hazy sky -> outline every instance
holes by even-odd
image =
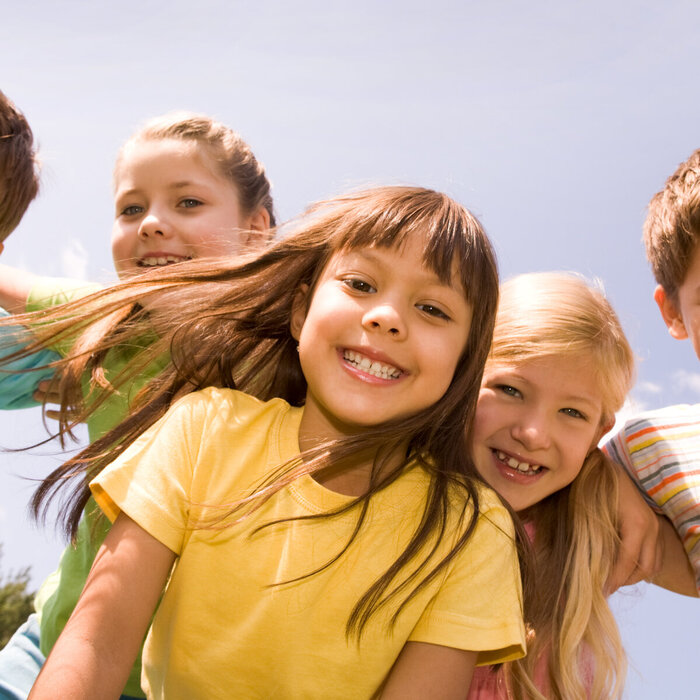
[[[679,163],[700,143],[700,92],[698,88],[700,4],[695,1],[483,2],[347,2],[127,1],[109,5],[70,1],[15,3],[0,20],[0,87],[24,109],[39,140],[44,167],[41,195],[7,245],[1,261],[44,274],[78,276],[105,282],[113,278],[108,244],[112,218],[111,169],[119,144],[145,119],[175,108],[212,113],[241,132],[268,167],[281,220],[296,214],[309,202],[358,184],[396,182],[426,185],[447,191],[476,212],[496,244],[503,277],[534,270],[571,269],[602,279],[640,359],[639,380],[632,397],[638,407],[700,401],[700,367],[689,344],[671,340],[651,299],[653,284],[640,241],[645,205]],[[631,660],[627,696],[632,700],[695,696],[700,603],[641,585],[614,599]],[[31,565],[35,585],[55,567],[61,546],[52,532],[33,529],[23,514],[32,486],[21,476],[41,476],[60,459],[45,448],[39,453],[0,456],[0,542],[4,543],[3,569]],[[18,447],[41,438],[40,414],[32,410],[1,414],[0,445]]]

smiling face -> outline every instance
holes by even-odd
[[[195,141],[170,139],[142,139],[128,144],[122,152],[115,175],[115,219],[112,236],[112,248],[115,266],[121,280],[150,268],[197,257],[236,254],[246,241],[244,230],[250,228],[252,219],[241,212],[236,186],[218,171],[214,160],[205,148]]]
[[[362,428],[417,413],[438,401],[448,388],[468,337],[472,312],[458,278],[446,285],[423,262],[423,247],[420,239],[407,241],[402,248],[363,248],[344,250],[333,255],[320,277],[309,304],[303,289],[296,302],[291,324],[292,334],[299,342],[300,363],[308,384],[308,389],[300,433],[300,443],[306,437],[330,439],[359,432]]]
[[[587,455],[597,444],[608,426],[602,427],[602,401],[593,365],[586,356],[547,356],[520,363],[503,363],[486,368],[478,401],[474,428],[473,455],[477,469],[486,482],[493,488],[517,511],[522,511],[572,482],[579,472]]]

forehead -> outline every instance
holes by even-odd
[[[115,190],[128,181],[153,177],[163,178],[165,176],[171,181],[191,179],[209,179],[224,180],[223,174],[219,170],[216,161],[207,146],[192,140],[141,138],[126,142],[120,153],[115,166],[114,177]]]

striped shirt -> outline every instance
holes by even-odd
[[[700,404],[673,406],[643,413],[628,421],[624,426],[602,449],[612,459],[625,467],[641,488],[651,506],[669,518],[679,535],[695,572],[696,584],[700,593]]]

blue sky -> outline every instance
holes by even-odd
[[[602,280],[641,361],[633,400],[638,408],[700,401],[700,366],[689,345],[669,338],[651,297],[653,284],[640,241],[646,203],[680,162],[700,143],[700,93],[697,88],[699,5],[693,0],[589,2],[415,2],[295,2],[236,1],[91,3],[70,1],[17,3],[0,22],[0,87],[24,109],[39,139],[44,167],[41,195],[7,245],[1,261],[45,274],[79,276],[102,281],[113,279],[108,241],[112,218],[111,169],[119,145],[142,120],[177,107],[214,114],[244,134],[270,171],[280,219],[291,217],[309,202],[359,184],[395,182],[422,184],[445,190],[470,207],[481,219],[496,245],[503,277],[532,270],[573,269]],[[700,623],[700,603],[641,585],[613,599],[631,660],[627,697],[634,699],[693,696]],[[0,476],[0,540],[4,546],[3,568],[31,567],[37,585],[54,566],[61,547],[55,534],[29,525],[24,511],[35,478],[46,473],[60,458],[45,447],[40,453],[3,455]],[[18,447],[41,437],[40,415],[32,410],[1,415],[0,445]]]

